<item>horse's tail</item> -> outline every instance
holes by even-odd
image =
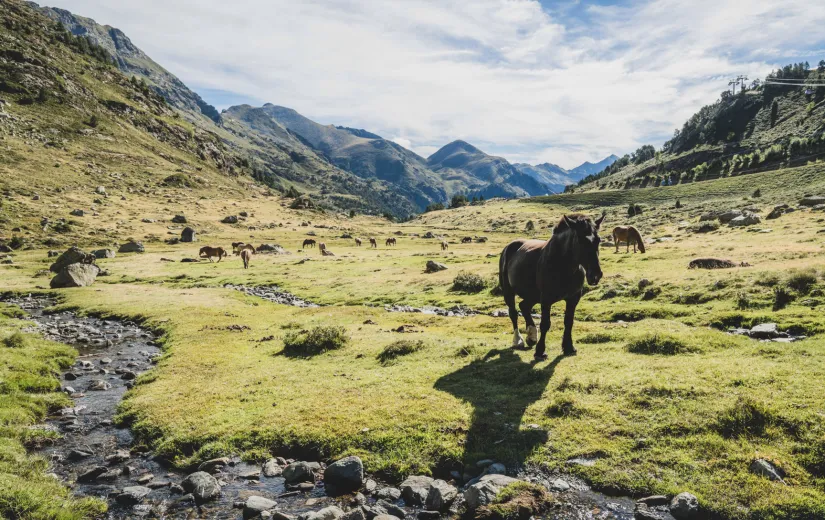
[[[500,256],[499,267],[499,284],[506,302],[507,300],[515,295],[510,284],[509,278],[507,273],[508,269],[508,261],[511,254],[511,250],[514,246],[520,247],[520,245],[514,242],[513,242],[505,246]]]
[[[639,231],[635,227],[631,226],[630,231],[638,245],[641,253],[646,253],[644,242],[642,237]]]

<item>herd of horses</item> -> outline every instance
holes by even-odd
[[[535,348],[534,359],[546,360],[546,336],[550,326],[550,308],[555,303],[565,300],[564,328],[561,347],[564,355],[576,355],[572,334],[576,308],[582,296],[584,283],[596,286],[603,276],[599,259],[601,238],[599,234],[605,215],[593,220],[582,214],[563,215],[554,228],[549,240],[520,239],[510,242],[501,252],[499,260],[499,282],[513,328],[513,348]],[[642,253],[646,251],[643,238],[634,226],[617,226],[611,231],[617,254],[621,243],[625,243],[628,254],[631,245]],[[254,246],[235,241],[232,245],[233,253],[241,258],[246,269],[255,250]],[[216,257],[219,262],[229,254],[221,247],[203,246],[198,256],[211,260]],[[324,243],[307,237],[302,244],[303,249],[317,247],[323,256],[334,256]],[[518,324],[519,310],[526,323],[527,341],[520,334]],[[532,317],[532,309],[540,304],[540,324],[538,329]],[[397,238],[391,237],[385,240],[386,247],[397,246]],[[369,237],[370,248],[378,248],[377,239]],[[449,244],[443,239],[440,244],[442,252],[448,250]],[[356,246],[362,246],[361,238],[354,238]],[[462,243],[472,242],[471,237],[464,237]],[[520,299],[517,310],[516,297]]]

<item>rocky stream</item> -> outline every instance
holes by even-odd
[[[160,353],[156,337],[135,322],[76,315],[70,312],[46,312],[56,302],[50,298],[29,296],[4,300],[25,309],[36,326],[35,331],[52,340],[72,345],[80,353],[74,366],[62,375],[63,390],[73,398],[74,406],[60,410],[38,428],[54,429],[63,437],[39,452],[51,461],[52,472],[78,495],[99,497],[109,502],[108,518],[274,518],[278,520],[385,520],[410,519],[431,520],[456,516],[490,502],[504,485],[515,480],[503,473],[544,486],[551,492],[554,500],[543,517],[553,519],[605,519],[628,520],[636,518],[670,520],[672,504],[666,497],[651,497],[638,502],[628,497],[610,497],[590,490],[586,484],[570,475],[548,474],[537,469],[513,469],[492,461],[478,461],[474,477],[455,475],[448,481],[421,476],[410,477],[395,487],[364,475],[361,460],[352,456],[327,466],[321,461],[296,461],[278,457],[252,464],[235,457],[217,458],[185,470],[171,466],[135,441],[129,429],[117,426],[113,420],[119,403],[139,375],[151,369]]]

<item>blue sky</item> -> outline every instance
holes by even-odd
[[[140,48],[220,109],[239,103],[258,105],[268,102],[290,107],[319,122],[365,128],[408,147],[425,156],[453,139],[462,139],[514,162],[553,162],[567,168],[614,153],[620,155],[648,143],[658,147],[698,108],[717,99],[730,77],[743,74],[755,79],[786,63],[806,60],[814,64],[825,56],[825,2],[806,0],[645,0],[641,1],[427,0],[197,0],[143,0],[139,2],[112,2],[108,0],[51,0],[53,5],[122,29]]]

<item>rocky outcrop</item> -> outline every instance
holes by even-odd
[[[92,285],[101,271],[95,264],[73,263],[61,269],[59,273],[51,279],[50,286],[53,289],[62,288],[85,287]]]
[[[433,273],[441,271],[448,269],[446,265],[430,260],[426,264],[425,272],[429,273]]]
[[[140,242],[131,240],[123,244],[119,247],[118,252],[121,253],[141,253],[145,252],[145,246]]]
[[[191,227],[187,227],[182,230],[180,241],[188,243],[195,242],[197,241],[196,231]]]

